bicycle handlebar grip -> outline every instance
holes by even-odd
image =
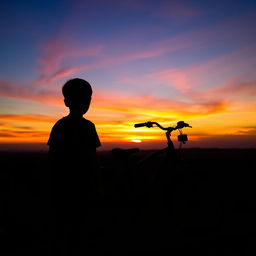
[[[144,123],[139,123],[134,125],[135,128],[143,127],[147,126],[145,127],[149,127],[151,122],[146,122]]]
[[[193,128],[191,126],[183,121],[179,121],[177,124],[177,128],[180,129],[185,128],[183,127],[188,127]]]

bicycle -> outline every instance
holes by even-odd
[[[173,143],[171,139],[171,133],[176,130],[179,130],[180,134],[178,136],[178,141],[180,142],[180,146],[179,149],[181,149],[182,144],[185,144],[188,140],[187,134],[183,134],[182,129],[186,127],[188,127],[192,128],[191,126],[183,121],[179,121],[175,127],[166,127],[166,128],[162,126],[158,123],[156,122],[150,122],[135,124],[134,126],[135,128],[144,127],[152,128],[155,125],[159,128],[166,131],[165,136],[166,134],[167,142],[167,147],[163,149],[157,151],[153,153],[153,154],[142,159],[139,164],[141,164],[144,162],[149,160],[149,159],[161,154],[166,153],[165,159],[169,161],[173,164],[174,164],[178,161],[178,157]]]
[[[119,184],[123,185],[123,189],[134,198],[135,197],[145,198],[145,196],[149,198],[153,195],[159,194],[159,191],[168,187],[173,183],[178,174],[178,164],[182,162],[177,152],[171,139],[172,132],[177,130],[179,131],[178,140],[180,142],[179,151],[181,150],[182,145],[188,141],[188,136],[182,132],[182,129],[187,127],[192,128],[191,126],[183,121],[178,121],[175,127],[164,127],[158,123],[149,121],[149,122],[135,124],[134,128],[146,127],[148,128],[157,127],[165,131],[167,142],[167,147],[156,151],[151,154],[146,156],[134,163],[130,164],[129,158],[134,154],[140,151],[138,148],[123,149],[117,148],[113,148],[112,153],[119,162],[117,169],[117,174],[120,176],[117,179]]]
[[[171,139],[171,133],[177,129],[180,133],[177,140],[181,143],[179,148],[188,141],[187,135],[182,133],[182,129],[186,127],[192,127],[180,120],[175,127],[164,127],[156,122],[150,122],[135,124],[135,128],[146,127],[151,128],[155,126],[165,131],[168,146],[163,149],[157,150],[153,153],[144,157],[139,156],[140,149],[136,148],[125,149],[115,148],[111,151],[115,159],[107,158],[108,162],[117,163],[115,167],[111,166],[105,170],[105,183],[107,187],[104,199],[105,206],[114,223],[109,222],[108,230],[113,230],[114,225],[114,232],[122,241],[125,233],[129,246],[136,246],[148,248],[152,242],[159,241],[165,238],[166,231],[170,235],[171,231],[177,237],[175,223],[178,215],[175,211],[177,204],[181,197],[177,196],[177,192],[173,191],[174,186],[170,186],[170,179],[175,183],[173,179],[175,171],[174,170],[179,161],[179,157]]]

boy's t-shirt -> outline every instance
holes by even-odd
[[[66,116],[57,121],[53,127],[51,131],[49,139],[47,143],[52,151],[57,154],[69,156],[76,156],[78,157],[83,155],[90,151],[94,150],[101,145],[95,126],[92,122],[82,117],[80,118],[73,118],[69,116]]]
[[[68,204],[78,207],[83,199],[87,189],[93,187],[92,179],[95,170],[96,150],[101,144],[94,124],[90,121],[84,118],[73,118],[69,116],[66,116],[57,121],[52,128],[49,139],[47,143],[49,146],[49,152],[52,158],[53,162],[52,182],[53,186],[53,199],[55,203],[62,207]]]

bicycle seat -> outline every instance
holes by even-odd
[[[140,151],[139,148],[121,149],[123,148],[116,148],[112,149],[112,154],[118,157],[125,157],[131,155]]]

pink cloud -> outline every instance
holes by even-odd
[[[58,104],[60,103],[60,99],[57,95],[52,92],[45,90],[46,91],[41,90],[41,91],[28,85],[26,86],[19,84],[12,83],[7,81],[0,80],[0,94],[5,97],[15,98],[20,99],[38,102],[52,104]]]
[[[54,82],[54,81],[62,78],[71,76],[76,73],[77,70],[73,68],[59,68],[46,79],[47,82]]]
[[[189,47],[194,43],[184,39],[184,35],[180,36],[172,37],[157,42],[151,43],[140,51],[136,50],[130,49],[130,45],[126,45],[130,50],[117,55],[111,55],[107,52],[117,45],[124,45],[123,48],[127,48],[125,46],[128,42],[117,40],[112,44],[106,45],[81,47],[75,47],[70,44],[66,43],[64,39],[59,38],[50,41],[41,47],[42,49],[42,55],[39,61],[39,66],[37,70],[39,74],[39,80],[48,82],[51,81],[72,75],[78,72],[93,69],[105,67],[116,64],[162,56],[162,55]],[[91,57],[89,62],[79,65],[71,64],[66,61],[87,56]]]
[[[244,72],[246,73],[248,69],[252,66],[256,64],[256,58],[251,53],[255,51],[256,49],[255,45],[250,45],[250,46],[224,54],[202,62],[190,67],[186,67],[182,69],[186,74],[194,80],[200,80],[205,77],[210,77],[208,76],[217,77],[223,75],[234,76],[235,74],[238,75],[237,72],[243,73]]]
[[[92,57],[98,56],[102,51],[102,46],[100,45],[91,46],[85,45],[87,46],[81,45],[74,45],[63,38],[62,39],[60,36],[42,45],[41,46],[42,54],[38,61],[39,62],[39,66],[37,70],[39,74],[39,80],[46,80],[56,79],[67,76],[74,73],[72,68],[70,68],[70,64],[67,64],[67,60],[75,58]]]
[[[196,90],[206,91],[210,83],[212,87],[226,86],[227,83],[232,83],[239,81],[243,82],[248,80],[247,76],[250,68],[256,64],[256,58],[250,53],[254,51],[255,46],[250,46],[218,57],[188,66],[179,68],[173,68],[161,70],[152,73],[146,74],[136,77],[125,77],[118,80],[117,83],[124,84],[133,84],[139,86],[151,86],[161,84],[175,88],[186,96],[192,99],[201,94]],[[222,81],[224,78],[224,82],[214,81],[220,77]],[[230,80],[226,81],[225,82],[225,77]],[[232,91],[230,91],[230,92],[232,96]]]
[[[175,87],[177,89],[182,92],[184,92],[188,91],[191,87],[191,83],[188,76],[187,76],[185,72],[182,72],[182,70],[174,69],[168,69],[170,70],[165,70],[153,73],[154,74],[149,75],[149,78],[154,80],[156,84],[163,83],[171,87]]]
[[[109,93],[103,93],[95,95],[95,98],[93,102],[95,108],[98,108],[116,111],[116,112],[131,113],[135,114],[139,116],[146,115],[151,113],[159,116],[160,119],[162,113],[168,113],[178,115],[194,116],[207,115],[226,112],[230,103],[225,100],[219,99],[221,100],[206,100],[202,98],[201,101],[193,101],[189,102],[180,101],[169,99],[158,98],[150,95],[137,96],[126,94],[120,94],[113,92]]]
[[[87,70],[100,68],[105,67],[109,67],[109,65],[114,65],[122,63],[144,59],[152,58],[160,56],[166,53],[174,51],[188,47],[191,44],[188,42],[184,42],[176,43],[177,39],[176,38],[167,40],[155,45],[150,47],[142,51],[137,51],[127,55],[123,55],[114,57],[109,57],[105,54],[93,61],[87,64],[71,67],[67,67],[59,66],[56,72],[52,72],[48,76],[47,81],[53,81],[57,79],[72,75],[78,72]]]
[[[252,96],[252,97],[256,96],[256,80],[250,81],[242,81],[232,80],[225,84],[217,88],[212,89],[207,91],[206,93],[213,94],[223,95],[223,97],[226,97],[230,95],[233,96]]]

